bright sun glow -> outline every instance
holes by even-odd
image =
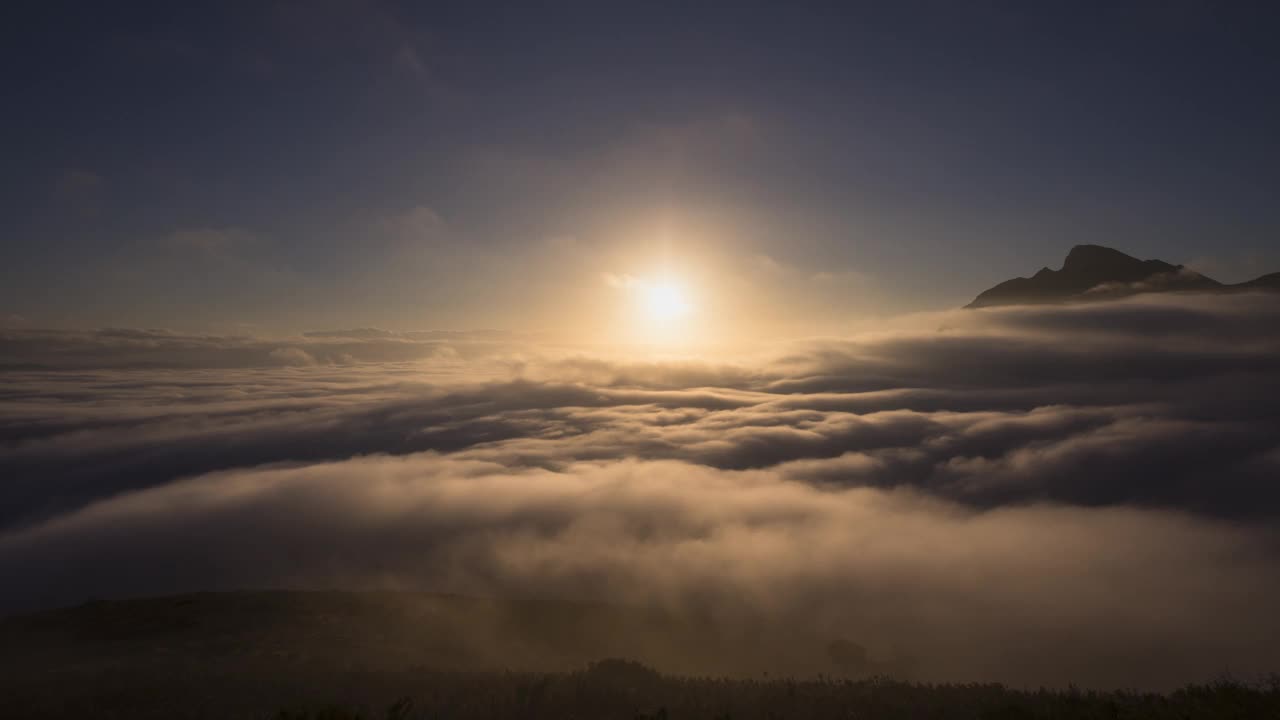
[[[704,298],[691,290],[693,286],[687,283],[685,277],[661,272],[645,276],[605,273],[604,280],[612,288],[619,292],[619,321],[613,328],[614,338],[644,346],[659,346],[667,350],[677,346],[683,347],[703,335],[701,319],[704,309],[699,301]]]
[[[645,285],[642,289],[642,300],[646,314],[653,320],[663,322],[668,322],[680,319],[689,313],[692,307],[685,293],[681,287],[671,282],[660,282]]]

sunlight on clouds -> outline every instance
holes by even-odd
[[[133,328],[72,331],[8,329],[0,334],[0,355],[12,364],[0,393],[0,478],[0,544],[1,610],[116,596],[255,587],[399,587],[494,597],[524,596],[635,604],[697,614],[708,608],[738,633],[784,628],[760,665],[808,672],[810,638],[848,636],[882,657],[911,657],[919,679],[1161,687],[1211,676],[1223,667],[1250,673],[1275,668],[1280,581],[1275,517],[1280,428],[1280,309],[1270,295],[1159,295],[1092,304],[960,310],[888,321],[854,334],[757,343],[751,353],[720,351],[704,337],[710,330],[755,328],[753,312],[724,310],[761,296],[723,284],[732,268],[684,250],[668,264],[627,257],[603,267],[633,269],[636,276],[577,275],[592,293],[557,307],[566,316],[597,311],[641,342],[558,343],[514,333],[335,329],[294,336],[206,336]],[[676,323],[686,343],[660,345],[645,306],[645,288],[660,278],[680,285],[694,311]],[[709,661],[687,671],[723,670]]]

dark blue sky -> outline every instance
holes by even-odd
[[[848,3],[826,6],[732,3],[449,4],[335,1],[315,3],[29,3],[6,12],[3,196],[0,315],[17,324],[303,329],[324,325],[447,326],[547,326],[566,305],[590,303],[601,273],[643,273],[650,243],[675,265],[687,262],[709,293],[759,295],[780,310],[834,318],[958,305],[995,281],[1057,263],[1073,243],[1092,242],[1195,266],[1229,281],[1280,269],[1280,92],[1280,15],[1265,3]]]

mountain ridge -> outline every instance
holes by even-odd
[[[1009,305],[1101,300],[1152,292],[1233,292],[1259,290],[1280,290],[1280,272],[1267,274],[1243,283],[1225,284],[1184,266],[1172,264],[1158,259],[1141,260],[1113,248],[1100,245],[1084,244],[1072,246],[1059,270],[1043,267],[1031,277],[1019,277],[1004,281],[980,293],[966,308],[978,308]]]

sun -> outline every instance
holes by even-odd
[[[705,310],[702,306],[703,295],[695,292],[685,277],[665,272],[658,272],[650,275],[640,275],[605,273],[604,279],[608,286],[618,292],[619,300],[617,322],[612,324],[610,334],[620,340],[640,346],[659,346],[665,349],[686,345],[702,334],[702,323]]]
[[[686,293],[682,287],[670,280],[646,284],[642,289],[641,299],[645,313],[651,320],[666,323],[682,318],[690,313],[692,306]]]

